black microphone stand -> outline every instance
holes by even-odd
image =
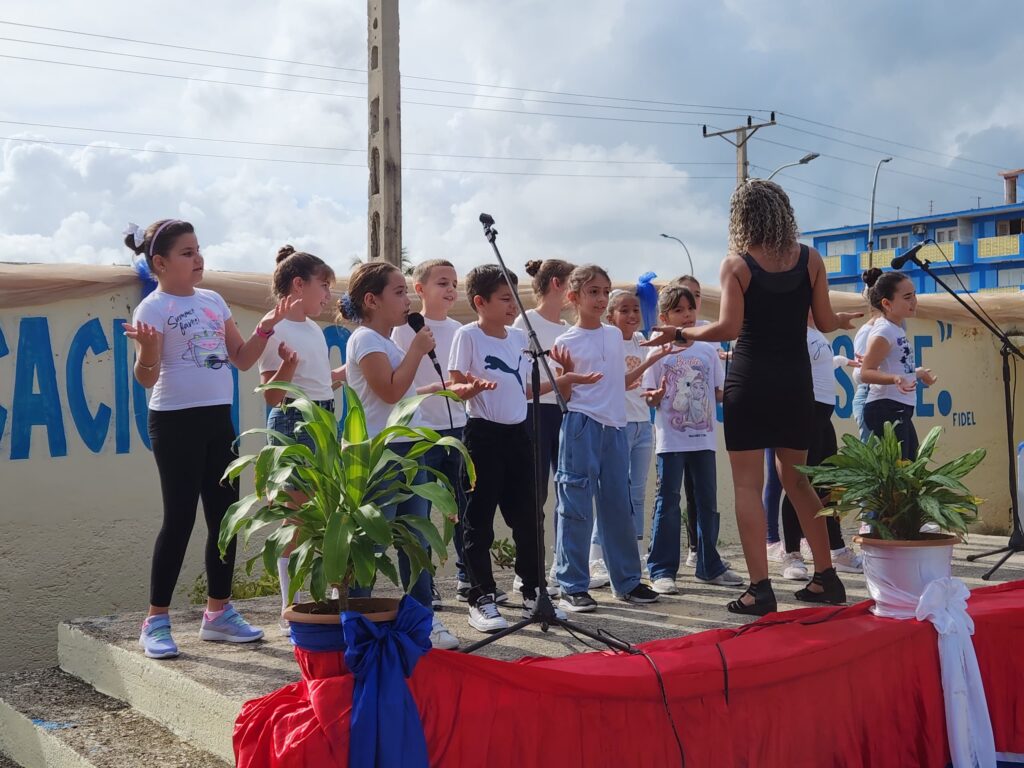
[[[544,350],[529,319],[515,283],[510,278],[509,272],[496,243],[497,230],[493,229],[494,219],[487,214],[480,214],[480,220],[483,225],[485,237],[491,245],[506,280],[513,293],[517,305],[528,331],[529,349],[525,350],[532,360],[532,373],[531,378],[533,407],[532,411],[534,479],[534,495],[537,530],[537,561],[538,565],[536,607],[531,616],[466,647],[463,653],[472,653],[500,639],[517,632],[530,625],[539,624],[545,633],[552,626],[564,628],[571,634],[578,634],[602,643],[615,650],[627,652],[636,652],[633,646],[600,630],[594,631],[558,617],[546,587],[544,556],[545,551],[543,506],[541,501],[543,494],[541,474],[542,459],[540,441],[540,400],[541,368],[553,389],[559,406],[563,414],[567,412],[566,404],[557,387],[547,359],[549,351]]]
[[[1013,555],[1024,550],[1024,534],[1021,524],[1017,493],[1016,452],[1014,442],[1014,429],[1013,404],[1011,391],[1009,359],[1011,355],[1024,360],[1024,354],[999,327],[995,325],[966,302],[930,269],[930,262],[926,259],[918,259],[915,253],[910,253],[909,260],[916,264],[930,277],[957,301],[990,332],[1001,342],[1002,375],[1005,409],[1005,422],[1008,456],[1008,475],[1012,516],[1012,531],[1006,546],[993,550],[968,556],[966,559],[971,562],[986,557],[999,554],[1004,556],[981,577],[986,581]]]

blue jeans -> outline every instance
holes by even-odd
[[[648,567],[652,581],[659,578],[676,578],[680,563],[681,512],[680,501],[684,469],[688,468],[692,476],[696,506],[697,554],[696,574],[698,579],[709,580],[722,574],[726,570],[717,550],[720,517],[717,510],[716,460],[714,450],[660,453],[657,458],[658,483],[648,560]]]
[[[432,612],[431,575],[428,571],[421,572],[415,583],[409,587],[411,572],[409,559],[401,549],[398,553],[398,566],[400,578],[403,586],[412,598]],[[415,495],[400,504],[389,504],[381,509],[386,519],[393,520],[400,515],[429,518],[429,503],[421,497]],[[403,457],[415,443],[404,443],[392,442],[389,447],[396,453]],[[350,597],[370,597],[372,592],[372,588],[354,587],[349,590]],[[421,469],[414,477],[412,486],[428,482],[430,477],[425,470]],[[412,532],[429,553],[429,548],[425,538],[418,530]]]
[[[448,479],[454,489],[458,511],[458,520],[454,528],[453,540],[456,556],[457,580],[464,582],[468,581],[463,559],[463,542],[462,519],[466,508],[467,500],[464,475],[465,467],[462,455],[458,450],[434,446],[423,456],[423,464],[440,472]],[[442,437],[453,437],[461,441],[463,437],[463,428],[437,430]],[[431,507],[428,501],[428,517]]]
[[[303,429],[296,432],[296,427],[304,418],[297,408],[291,407],[284,409],[279,406],[275,406],[269,412],[267,418],[267,427],[293,438],[299,443],[308,447],[312,450],[316,450],[312,437]],[[268,435],[268,443],[274,442]]]
[[[860,440],[866,443],[872,432],[865,423],[863,414],[870,387],[866,384],[860,384],[856,391],[852,403],[852,413],[859,430]]]
[[[636,544],[636,530],[632,517],[629,490],[629,448],[625,428],[607,427],[580,413],[571,410],[564,418],[560,433],[558,470],[556,474],[558,542],[556,557],[556,575],[563,592],[572,594],[589,590],[589,545],[594,523],[595,504],[597,525],[612,586],[617,594],[626,595],[640,583],[640,562]]]
[[[629,492],[633,519],[637,540],[643,539],[646,501],[646,486],[654,445],[653,425],[649,422],[629,422],[626,427],[627,441],[629,452]],[[597,525],[595,524],[591,541],[597,545],[601,544]]]
[[[767,543],[776,543],[780,541],[779,526],[779,516],[783,490],[777,470],[774,449],[765,449],[765,471],[766,481],[762,497],[767,526]]]

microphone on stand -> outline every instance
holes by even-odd
[[[407,323],[416,334],[425,327],[425,320],[422,314],[415,312],[408,314]],[[427,353],[435,369],[443,382],[444,380],[444,374],[437,358],[435,350],[433,348]]]
[[[928,241],[924,241],[917,244],[901,255],[891,260],[891,265],[892,269],[897,270],[901,269],[907,261],[917,261],[915,257],[918,252],[926,245]]]

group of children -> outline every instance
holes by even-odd
[[[460,515],[455,534],[458,600],[468,603],[470,626],[487,633],[507,627],[500,608],[510,597],[496,584],[491,564],[495,512],[500,509],[516,545],[514,590],[526,615],[534,612],[540,588],[559,596],[558,611],[585,612],[598,606],[588,591],[609,584],[616,597],[642,605],[677,591],[684,489],[695,577],[707,584],[737,586],[744,582],[717,552],[716,405],[722,401],[725,355],[713,343],[694,341],[644,347],[640,302],[632,291],[614,290],[605,269],[552,259],[527,263],[538,305],[519,317],[514,294],[517,278],[494,264],[477,267],[465,276],[465,294],[478,319],[464,326],[448,315],[458,297],[459,280],[452,262],[436,259],[417,265],[412,281],[425,321],[418,332],[407,323],[412,304],[404,274],[388,263],[362,263],[352,273],[338,308],[343,319],[356,326],[348,340],[345,367],[332,369],[323,332],[314,320],[330,306],[334,272],[322,259],[287,246],[279,251],[272,285],[277,303],[244,341],[221,296],[199,287],[204,265],[193,227],[182,220],[162,220],[145,229],[130,228],[125,243],[146,260],[160,287],[142,301],[124,332],[136,342],[135,377],[151,391],[149,427],[164,503],[164,518],[153,556],[150,609],[139,640],[147,656],[164,659],[178,654],[167,612],[201,497],[208,527],[206,562],[210,595],[199,635],[206,640],[249,643],[264,636],[229,605],[234,547],[222,561],[216,548],[220,520],[239,494],[219,481],[233,454],[231,365],[244,371],[258,361],[262,382],[291,381],[322,407],[334,410],[334,389],[347,379],[363,404],[370,436],[383,430],[392,407],[403,398],[447,389],[462,399],[427,398],[416,415],[416,424],[463,440],[477,470],[476,487],[469,488],[459,452],[436,447],[421,458],[423,466],[446,475],[456,492]],[[901,325],[914,312],[913,286],[900,273],[870,276],[870,300],[879,315],[856,340],[865,427],[876,434],[886,420],[897,419],[907,455],[916,443],[910,416],[916,382],[933,383],[930,371],[915,368]],[[819,461],[835,450],[830,416],[834,405],[831,347],[807,321],[819,406],[815,417],[821,447],[808,461]],[[557,497],[553,563],[545,578],[536,527],[541,519],[534,496],[533,441],[540,441],[544,493],[553,470]],[[695,327],[700,306],[700,284],[688,275],[672,281],[657,297],[660,323],[679,328]],[[549,352],[556,385],[569,408],[564,418],[547,381],[540,385],[540,434],[533,434],[531,366],[524,321],[528,320]],[[281,390],[266,390],[269,428],[304,440],[297,413]],[[399,554],[400,576],[410,595],[429,609],[440,608],[441,596],[426,572],[411,586],[409,562]],[[652,453],[656,453],[657,487],[648,549],[642,548],[647,510],[645,491]],[[429,501],[416,496],[384,510],[386,515],[430,515]],[[430,639],[436,648],[455,648],[459,641],[435,615]],[[287,550],[278,567],[283,596],[288,594]],[[561,319],[566,308],[573,309],[575,325]],[[429,356],[440,360],[441,376]]]

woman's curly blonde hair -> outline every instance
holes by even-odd
[[[750,179],[738,187],[733,193],[730,204],[729,243],[731,250],[738,254],[744,253],[752,246],[761,245],[771,258],[782,259],[798,238],[798,229],[793,210],[788,197],[781,187],[774,182],[760,179]]]

